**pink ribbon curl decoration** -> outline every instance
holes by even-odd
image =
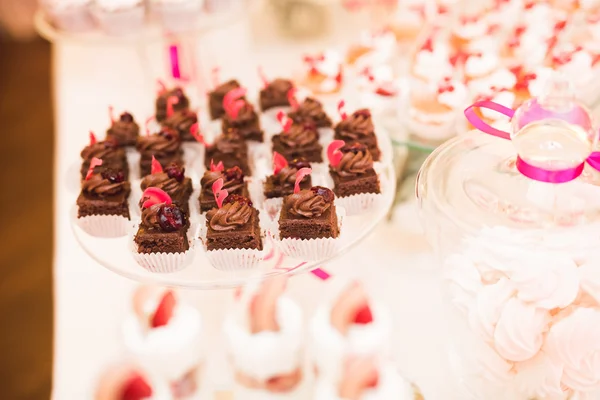
[[[600,172],[600,151],[596,151],[591,153],[589,157],[583,162],[577,166],[560,170],[554,170],[542,168],[531,164],[517,156],[516,165],[517,170],[526,177],[537,181],[549,183],[565,183],[576,179],[583,173],[586,163]],[[510,133],[495,128],[483,121],[475,111],[476,109],[483,108],[495,111],[512,119],[516,111],[512,109],[488,100],[484,100],[475,103],[465,109],[464,114],[468,121],[477,129],[485,133],[507,140],[511,140]],[[538,106],[533,119],[541,119],[549,116],[547,111]],[[577,120],[579,116],[574,112],[571,119]]]

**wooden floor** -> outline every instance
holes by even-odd
[[[50,85],[50,46],[41,40],[28,43],[15,43],[0,38],[0,183],[2,187],[0,201],[0,400],[49,399],[51,389],[53,301],[52,292],[52,249],[53,245],[52,212],[53,129]]]

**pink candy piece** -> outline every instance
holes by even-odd
[[[288,103],[289,101],[290,105],[293,110],[297,110],[299,106],[299,104],[296,98],[297,88],[293,87],[288,91],[287,95]]]
[[[154,155],[152,156],[151,167],[151,174],[163,173],[163,169],[160,163],[155,159]]]
[[[94,145],[97,141],[97,140],[93,131],[90,131],[89,133],[89,137],[90,141],[89,144],[90,146]]]
[[[150,398],[153,394],[152,388],[145,378],[139,374],[135,372],[130,378],[125,381],[121,390],[121,400],[138,400],[148,398]]]
[[[340,150],[346,143],[342,140],[334,140],[329,144],[327,151],[327,155],[331,166],[336,167],[340,162],[344,154]]]
[[[169,117],[173,115],[174,113],[174,104],[176,104],[179,102],[179,98],[176,96],[170,96],[167,100],[166,111],[167,117]]]
[[[294,189],[294,193],[298,193],[300,190],[300,183],[304,178],[306,176],[311,174],[313,169],[309,168],[305,168],[307,167],[299,169],[297,173],[296,178]]]
[[[222,161],[219,161],[219,163],[215,165],[212,159],[211,158],[210,167],[210,171],[213,172],[220,172],[224,171],[224,165]]]
[[[277,114],[277,119],[281,125],[282,127],[283,132],[288,132],[291,127],[292,123],[292,120],[286,116],[286,115],[283,111],[279,111]]]
[[[286,159],[282,155],[277,152],[273,152],[273,171],[274,175],[276,175],[284,168],[288,166],[288,163]]]
[[[174,309],[176,305],[176,298],[174,292],[171,290],[167,290],[163,295],[160,301],[150,322],[150,326],[153,328],[164,326],[166,326],[172,317],[174,312]]]
[[[246,95],[246,89],[242,87],[230,90],[224,97],[223,100],[223,106],[226,111],[230,108],[235,101]]]
[[[150,136],[150,130],[149,126],[150,122],[154,120],[155,117],[153,116],[149,116],[145,121],[145,125],[146,135],[149,136]]]
[[[196,141],[206,146],[207,144],[202,134],[199,130],[199,125],[196,121],[190,128],[190,132],[193,137],[194,137]]]
[[[168,205],[172,204],[171,197],[165,192],[161,189],[156,187],[149,187],[143,192],[142,197],[142,208],[148,208],[154,205],[159,204],[163,204]]]
[[[246,104],[244,100],[236,100],[231,104],[229,109],[228,110],[228,114],[232,119],[236,119],[239,113],[239,112],[244,106]]]
[[[212,188],[216,203],[217,203],[218,209],[222,207],[223,202],[228,195],[228,191],[223,189],[224,190],[222,190],[224,183],[223,178],[219,179],[213,183]]]
[[[259,66],[258,69],[258,73],[261,80],[265,88],[269,85],[269,81],[263,70],[262,66]]]
[[[160,95],[168,91],[167,90],[165,83],[162,80],[158,79],[157,78],[158,94]]]
[[[344,109],[345,105],[345,104],[344,100],[340,100],[337,107],[339,115],[340,114],[341,119],[344,120],[348,118],[347,114]]]
[[[103,161],[100,159],[95,157],[94,156],[90,162],[90,165],[86,175],[85,180],[89,180],[91,177],[93,173],[94,168],[103,164]]]

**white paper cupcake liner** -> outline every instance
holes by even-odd
[[[307,395],[306,391],[302,391],[301,388],[297,388],[290,392],[286,393],[277,393],[264,390],[247,388],[236,382],[234,389],[234,399],[251,400],[307,400]],[[301,386],[302,382],[298,385]]]
[[[265,199],[263,202],[262,206],[265,211],[271,220],[275,219],[278,216],[282,206],[283,202],[283,197],[278,197],[280,198],[273,198]]]
[[[363,193],[344,197],[340,197],[336,198],[336,204],[342,206],[346,211],[346,215],[350,216],[355,215],[359,215],[371,211],[378,203],[381,200],[382,196],[381,194],[369,193]]]
[[[131,228],[131,221],[124,217],[113,215],[93,215],[91,216],[77,218],[77,223],[80,228],[88,234],[95,237],[104,238],[116,238],[126,236]]]
[[[212,250],[206,252],[207,257],[213,266],[215,268],[222,271],[232,271],[252,269],[256,267],[260,264],[264,253],[262,250],[244,249],[230,249],[226,250]]]
[[[137,253],[137,246],[132,237],[130,243],[130,248],[133,256],[138,265],[153,273],[172,273],[182,270],[192,263],[194,256],[194,252],[195,248],[194,244],[195,240],[189,240],[190,232],[193,232],[193,227],[192,225],[188,231],[189,250],[181,253]]]
[[[94,7],[94,16],[101,28],[108,34],[117,36],[135,33],[141,29],[144,23],[145,11],[142,1],[139,5],[127,9],[117,10],[105,10],[98,6]]]

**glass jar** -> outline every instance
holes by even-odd
[[[496,137],[476,131],[457,137],[438,148],[423,165],[417,181],[417,198],[426,233],[441,261],[446,303],[449,309],[450,361],[462,388],[456,399],[522,400],[565,399],[600,399],[600,172],[585,161],[596,145],[597,133],[586,110],[565,93],[561,84],[555,84],[550,94],[543,98],[528,101],[512,116],[512,132]],[[551,177],[567,169],[584,169],[577,178],[558,183],[542,179],[522,166],[543,170]]]

